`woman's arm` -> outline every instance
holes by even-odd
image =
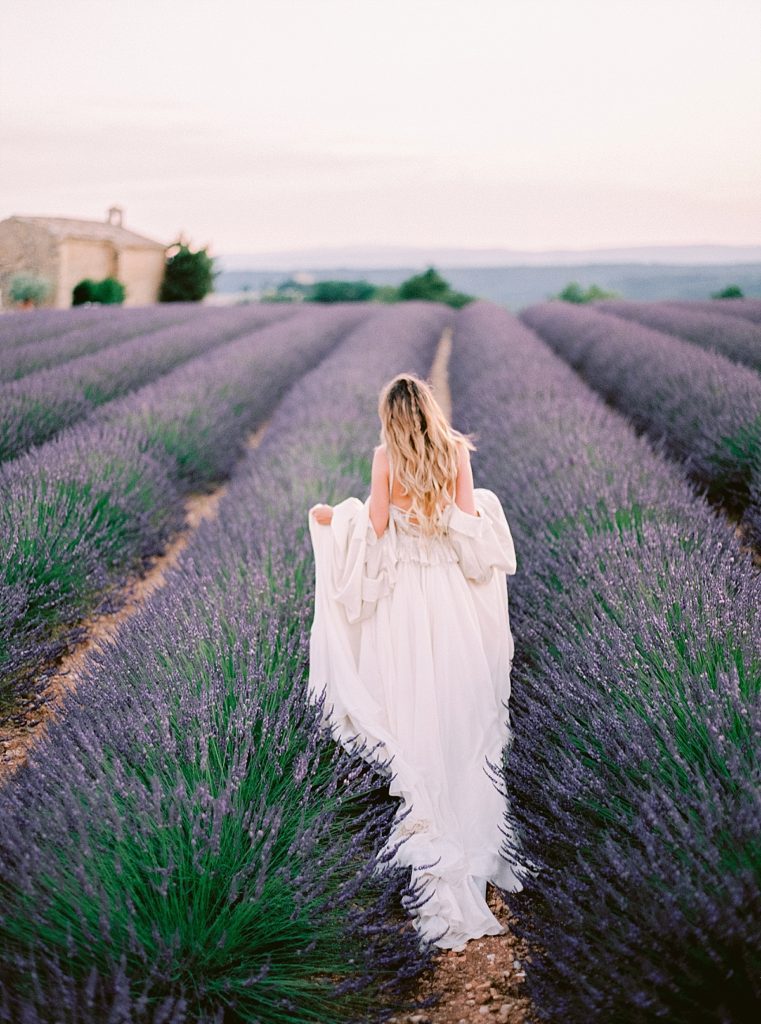
[[[369,516],[377,537],[381,537],[387,528],[389,519],[389,465],[387,455],[383,444],[374,449],[371,476],[371,489],[369,511]]]
[[[459,463],[455,494],[455,503],[463,512],[474,515],[478,514],[475,503],[474,492],[474,485],[469,450],[461,441],[458,445],[459,451]]]

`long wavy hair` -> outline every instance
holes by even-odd
[[[382,389],[379,398],[378,412],[381,422],[380,441],[385,444],[390,466],[391,480],[396,478],[411,501],[410,511],[417,519],[422,533],[429,535],[441,534],[444,530],[442,515],[445,508],[454,499],[458,467],[457,441],[463,442],[470,451],[476,450],[471,436],[462,433],[451,426],[427,382],[410,373],[401,373],[390,380]]]

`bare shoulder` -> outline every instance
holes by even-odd
[[[464,441],[458,439],[456,443],[457,447],[458,463],[461,467],[470,463],[470,450]]]
[[[386,446],[383,442],[375,447],[373,458],[381,465],[388,465],[388,456]]]

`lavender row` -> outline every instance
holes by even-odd
[[[757,626],[761,579],[721,518],[693,492],[677,467],[662,458],[532,333],[506,311],[483,301],[458,312],[451,367],[455,423],[480,435],[474,461],[475,482],[494,488],[503,501],[516,541],[518,572],[511,580],[511,619],[517,645],[510,704],[515,737],[503,760],[502,780],[511,797],[513,825],[537,871],[523,892],[505,897],[516,916],[514,928],[533,949],[526,963],[528,992],[541,1019],[572,1024],[642,1024],[653,1019],[685,1024],[751,1021],[761,1008],[757,951],[761,948],[761,864],[757,855],[761,813],[761,639]]]
[[[761,324],[761,299],[737,298],[738,299],[706,300],[671,300],[670,305],[712,313],[718,313],[744,319],[756,324]]]
[[[182,304],[182,309],[174,309],[172,305],[160,305],[131,309],[124,315],[81,325],[73,328],[65,328],[59,333],[47,338],[34,340],[11,347],[0,347],[0,378],[2,382],[18,379],[38,370],[107,348],[121,341],[165,327],[185,322],[199,315],[198,307],[193,308],[188,304]]]
[[[120,342],[100,352],[80,357],[62,365],[39,371],[23,379],[0,385],[0,461],[10,459],[54,436],[58,431],[88,416],[93,410],[114,398],[129,392],[194,357],[256,327],[270,322],[272,315],[266,307],[239,306],[232,309],[211,308],[200,310],[189,322]]]
[[[59,309],[37,309],[25,311],[12,311],[0,315],[0,350],[4,351],[14,346],[48,338],[72,329],[99,324],[104,324],[116,318],[127,318],[138,309],[112,306]]]
[[[741,520],[752,543],[761,544],[761,378],[753,370],[733,363],[715,352],[704,351],[684,340],[638,324],[591,309],[555,301],[527,308],[520,316],[524,323],[533,328],[603,396],[631,418],[634,425],[665,446],[712,501],[720,503]]]
[[[661,302],[642,302],[607,300],[601,300],[594,304],[597,310],[610,313],[692,342],[705,349],[716,352],[734,361],[761,371],[761,323],[755,324],[742,317],[727,315],[721,311],[690,308],[684,304]]]
[[[105,407],[100,417],[71,428],[49,443],[0,468],[0,547],[5,555],[0,584],[0,706],[13,715],[19,694],[28,697],[33,678],[44,684],[43,669],[81,633],[76,623],[103,601],[114,603],[125,574],[141,567],[145,559],[159,552],[182,518],[183,493],[205,487],[225,476],[243,451],[246,435],[267,416],[286,387],[323,356],[369,311],[361,308],[311,309],[248,335],[198,359],[131,396]]]
[[[379,774],[333,745],[306,693],[314,569],[306,521],[309,505],[367,491],[372,447],[377,440],[376,393],[386,378],[403,369],[426,373],[447,313],[422,302],[381,308],[292,389],[275,412],[262,444],[237,471],[214,522],[204,522],[159,591],[110,646],[90,660],[84,678],[13,783],[0,792],[0,873],[4,897],[0,920],[0,1021],[92,1024],[109,1019],[141,1022],[255,1020],[263,1024],[384,1019],[402,1003],[404,981],[430,964],[431,950],[423,950],[397,910],[401,895],[413,893],[399,870],[376,873],[376,857],[396,809],[384,798]]]

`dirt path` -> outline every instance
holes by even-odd
[[[531,1021],[529,1000],[524,993],[525,973],[523,966],[527,949],[509,930],[510,914],[496,887],[487,885],[487,901],[496,917],[508,930],[502,935],[471,940],[462,952],[442,951],[437,954],[433,974],[419,983],[414,995],[422,999],[436,992],[443,993],[440,1003],[428,1010],[393,1018],[388,1024],[473,1024],[494,1021],[504,1024],[527,1024]],[[447,327],[442,333],[429,376],[437,398],[451,422],[452,407],[448,376],[448,367],[453,341],[453,327]]]
[[[90,652],[96,648],[113,641],[123,624],[137,612],[149,596],[164,585],[166,574],[176,563],[202,521],[215,518],[219,504],[227,489],[227,484],[223,484],[211,492],[187,496],[185,503],[185,526],[167,547],[163,554],[154,560],[147,572],[130,579],[125,588],[125,600],[115,612],[87,620],[82,623],[86,630],[86,639],[61,659],[55,672],[47,681],[44,690],[37,699],[40,704],[26,716],[22,724],[0,730],[0,786],[8,779],[25,760],[29,751],[45,729],[48,721],[54,714],[65,693],[78,685],[81,670]],[[251,449],[258,446],[269,423],[265,423],[247,438],[246,446]]]
[[[481,1024],[486,1020],[505,1024],[529,1024],[537,1018],[531,1016],[531,1004],[525,992],[525,964],[526,948],[509,930],[505,934],[470,940],[463,952],[443,951],[437,955],[435,969],[430,977],[422,980],[415,992],[416,997],[423,998],[437,992],[442,993],[439,1004],[429,1009],[390,1019],[389,1024]],[[495,886],[487,885],[487,902],[500,923],[509,928],[510,914]]]
[[[430,371],[429,378],[437,399],[447,418],[451,422],[452,409],[451,396],[448,380],[448,365],[451,352],[453,336],[453,330],[452,326],[447,326],[442,333]]]

